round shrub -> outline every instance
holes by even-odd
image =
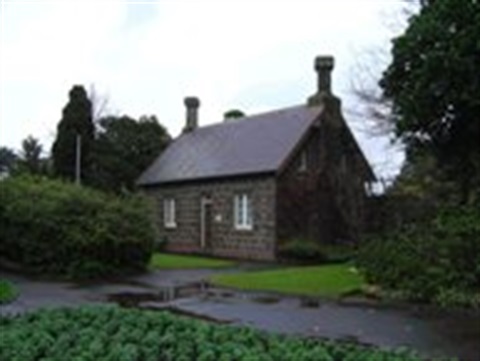
[[[17,297],[18,293],[17,289],[16,288],[10,281],[6,280],[4,280],[0,278],[0,305],[5,304],[7,304],[11,302]]]
[[[15,262],[37,271],[74,277],[92,277],[126,271],[143,269],[150,258],[155,236],[149,206],[142,197],[135,195],[118,197],[80,186],[55,180],[27,177],[13,177],[0,182],[0,254],[8,260]]]

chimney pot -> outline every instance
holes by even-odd
[[[317,80],[318,84],[316,93],[308,98],[307,104],[310,106],[317,106],[324,103],[330,99],[337,98],[333,96],[331,86],[331,74],[334,67],[334,60],[333,56],[316,56],[314,63],[314,68],[317,73]]]
[[[184,103],[186,107],[186,123],[185,127],[183,131],[184,133],[189,132],[196,129],[198,126],[198,109],[200,105],[200,100],[196,97],[187,97],[184,99]]]
[[[318,93],[325,92],[331,95],[331,73],[334,67],[334,58],[331,56],[319,56],[315,58],[315,69],[317,73],[318,79]]]
[[[187,109],[190,108],[198,108],[200,104],[200,102],[198,98],[196,97],[186,97],[184,100],[185,106],[186,104]]]

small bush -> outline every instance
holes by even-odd
[[[287,259],[302,260],[309,261],[320,260],[322,256],[319,246],[315,243],[311,241],[304,239],[296,239],[289,241],[280,246],[278,251],[280,256]]]
[[[348,260],[352,257],[354,251],[353,246],[346,244],[323,244],[305,239],[295,239],[285,243],[279,247],[279,256],[288,259],[326,263],[344,262]]]
[[[354,258],[356,252],[355,248],[353,244],[342,244],[320,244],[319,247],[325,261],[329,263],[339,263],[348,261]]]
[[[8,281],[0,279],[0,305],[2,304],[6,304],[11,302],[17,297],[17,293],[18,293],[16,289],[12,283]]]
[[[0,254],[9,260],[41,272],[64,275],[76,278],[81,277],[94,277],[126,270],[139,270],[145,267],[152,253],[154,234],[149,208],[145,200],[138,196],[129,196],[117,197],[87,188],[43,178],[19,177],[0,181],[0,193],[2,201],[0,205]]]
[[[165,251],[166,248],[169,242],[169,241],[168,237],[164,236],[164,237],[156,239],[154,245],[154,251],[157,252],[161,252]]]
[[[480,287],[480,210],[473,208],[461,208],[453,209],[449,208],[441,211],[431,220],[408,225],[399,231],[380,238],[373,239],[361,248],[357,259],[359,267],[363,269],[369,282],[377,283],[387,289],[391,289],[400,291],[412,300],[438,303],[445,306],[449,305],[456,306],[462,304],[466,306],[472,306],[477,304],[478,294]]]

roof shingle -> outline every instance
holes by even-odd
[[[247,117],[238,120],[198,128],[190,132],[180,135],[152,164],[140,177],[138,181],[138,185],[149,185],[172,182],[243,175],[276,171],[287,157],[311,125],[318,117],[323,108],[302,105]]]

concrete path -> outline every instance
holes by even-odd
[[[77,306],[82,304],[101,303],[107,302],[109,295],[125,293],[140,294],[155,292],[162,288],[167,288],[187,283],[200,282],[215,273],[222,272],[218,270],[201,270],[153,271],[142,275],[129,277],[125,279],[103,283],[94,282],[86,283],[61,282],[30,277],[0,270],[0,279],[6,279],[12,281],[19,291],[19,296],[14,302],[7,305],[0,305],[0,314],[14,314],[26,312],[41,308],[64,306]]]
[[[406,346],[413,349],[426,356],[444,356],[459,357],[465,361],[480,361],[480,315],[473,316],[468,314],[452,314],[437,312],[433,313],[402,309],[392,309],[363,306],[365,307],[340,305],[335,302],[324,302],[315,307],[303,306],[301,300],[294,298],[284,298],[275,303],[264,303],[249,295],[242,297],[238,295],[231,297],[194,297],[187,299],[180,299],[170,303],[171,307],[225,321],[230,321],[234,324],[252,326],[259,329],[289,334],[346,340],[389,348],[396,348]]]
[[[306,307],[300,299],[293,297],[276,298],[266,294],[238,292],[210,289],[200,294],[196,291],[188,296],[164,302],[143,300],[138,306],[157,308],[169,308],[232,323],[234,325],[247,325],[264,330],[292,334],[348,340],[390,348],[407,346],[429,356],[439,355],[456,356],[465,361],[480,361],[480,313],[469,314],[416,311],[412,309],[393,309],[365,306],[342,305],[334,302],[322,302]],[[110,296],[126,294],[134,299],[136,294],[140,296],[149,295],[158,295],[159,290],[181,285],[201,282],[216,272],[225,272],[225,270],[184,270],[180,271],[159,271],[106,284],[97,283],[81,284],[40,280],[0,271],[0,277],[13,281],[19,289],[20,297],[10,305],[0,306],[0,314],[20,313],[43,307],[76,306],[81,304],[102,303],[111,301]]]

